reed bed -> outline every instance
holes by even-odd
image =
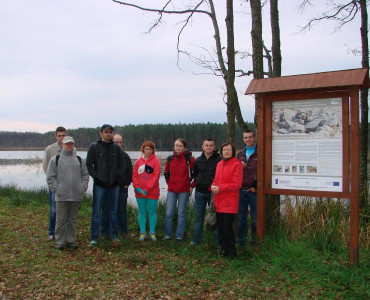
[[[313,240],[317,248],[325,248],[329,250],[333,250],[338,247],[343,246],[347,247],[349,245],[350,231],[350,204],[348,199],[320,198],[297,196],[286,196],[281,200],[280,217],[280,231],[285,234],[289,239],[294,240],[302,238]],[[370,218],[368,212],[370,208],[366,207],[360,211],[360,244],[368,250],[370,247]]]

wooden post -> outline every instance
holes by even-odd
[[[350,265],[359,265],[359,192],[360,188],[359,175],[359,100],[358,89],[352,89],[350,98],[351,116],[351,179],[350,218]]]
[[[257,223],[256,234],[258,239],[262,240],[264,235],[265,229],[265,183],[264,179],[265,161],[265,138],[264,138],[266,131],[265,124],[266,124],[265,120],[266,118],[265,113],[264,102],[264,98],[261,94],[256,99],[257,103],[258,119],[257,130],[258,128],[257,139],[257,170],[259,170],[257,173]]]

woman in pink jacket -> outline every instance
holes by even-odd
[[[156,209],[160,193],[159,186],[159,180],[161,169],[160,162],[155,153],[155,146],[153,142],[149,141],[145,141],[141,147],[142,155],[136,162],[134,166],[132,180],[135,191],[139,211],[138,216],[138,220],[140,228],[140,235],[139,240],[142,241],[146,238],[146,215],[148,210],[149,217],[150,237],[152,241],[156,241],[156,228],[157,218]]]
[[[227,142],[222,145],[220,151],[223,159],[217,164],[217,166],[214,180],[211,187],[214,197],[214,203],[216,211],[217,224],[219,232],[219,242],[223,256],[230,258],[236,257],[235,237],[233,229],[233,223],[235,215],[238,213],[239,199],[239,191],[242,185],[243,174],[243,170],[241,162],[235,158],[236,150],[232,143]]]

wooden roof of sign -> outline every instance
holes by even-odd
[[[366,67],[361,69],[355,69],[336,71],[317,73],[269,78],[257,79],[253,79],[250,83],[245,94],[275,93],[288,91],[317,90],[328,90],[358,87],[359,88],[370,88],[370,84],[368,70]]]

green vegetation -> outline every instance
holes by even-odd
[[[130,234],[123,238],[121,246],[112,248],[110,241],[102,241],[97,248],[88,248],[91,207],[91,198],[85,198],[81,207],[78,226],[78,250],[61,251],[54,249],[53,244],[46,241],[48,222],[48,198],[46,190],[20,191],[12,187],[0,187],[0,299],[51,298],[123,298],[142,299],[147,298],[188,299],[297,298],[370,299],[370,272],[369,225],[362,214],[360,266],[352,267],[348,265],[347,230],[348,215],[346,206],[332,200],[321,199],[315,204],[308,200],[286,199],[283,204],[285,211],[280,222],[280,229],[269,233],[263,243],[256,248],[238,249],[238,257],[234,260],[226,260],[218,256],[217,248],[213,240],[213,233],[205,232],[203,244],[196,247],[190,246],[189,233],[186,242],[163,241],[164,221],[164,204],[158,206],[158,242],[149,241],[139,242],[135,207],[129,207]],[[189,206],[188,232],[192,232],[193,212]]]
[[[124,138],[124,145],[127,150],[139,150],[144,140],[152,140],[155,144],[158,150],[172,150],[174,141],[180,137],[184,138],[187,142],[187,148],[190,150],[200,150],[202,143],[205,138],[211,137],[215,139],[217,145],[219,146],[226,141],[227,123],[208,123],[176,124],[145,124],[135,125],[115,126],[115,133],[120,133]],[[44,149],[45,146],[55,142],[55,132],[48,132],[43,134],[31,132],[8,132],[0,131],[0,149],[8,149],[37,148]],[[85,128],[71,129],[67,128],[68,134],[74,137],[77,148],[87,148],[99,138],[100,127],[96,128]],[[236,138],[236,144],[237,148],[243,147],[242,133],[239,127],[236,127],[236,136],[241,138]],[[254,129],[253,123],[247,123],[249,128]]]

